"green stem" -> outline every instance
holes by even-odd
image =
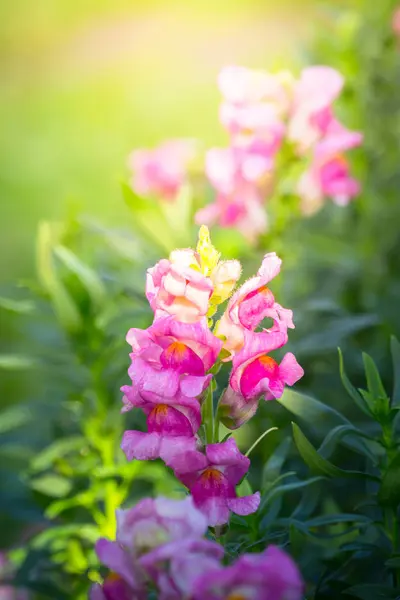
[[[116,484],[114,480],[106,480],[104,487],[105,522],[102,533],[113,540],[116,532],[116,521],[115,510],[118,508],[116,500]],[[102,462],[105,467],[112,467],[114,463],[113,442],[110,438],[104,441],[104,444],[102,448]]]
[[[213,443],[214,435],[214,417],[213,396],[213,392],[211,384],[207,390],[207,394],[203,406],[203,421],[205,428],[206,441],[208,445],[209,444]]]

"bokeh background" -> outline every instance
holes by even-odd
[[[143,298],[145,268],[160,258],[160,251],[126,259],[100,249],[76,227],[63,241],[107,283],[108,305],[98,324],[82,287],[61,264],[60,277],[87,325],[75,338],[63,329],[48,302],[50,294],[36,283],[29,283],[35,301],[19,285],[36,279],[36,235],[40,220],[70,220],[82,214],[108,228],[130,228],[133,218],[122,198],[120,182],[127,179],[126,159],[132,149],[154,145],[169,137],[197,138],[205,148],[225,143],[218,119],[219,95],[215,80],[221,67],[228,64],[298,71],[306,64],[326,64],[338,69],[346,77],[346,87],[336,109],[347,126],[365,132],[365,143],[352,160],[352,168],[363,184],[361,197],[344,211],[329,204],[318,215],[296,224],[276,242],[284,254],[285,273],[279,286],[279,302],[294,309],[297,328],[291,336],[292,347],[307,374],[298,387],[359,421],[361,416],[350,404],[339,378],[337,346],[343,346],[348,372],[356,385],[364,385],[361,350],[373,354],[388,390],[393,378],[388,346],[390,334],[400,335],[399,195],[400,181],[400,75],[399,44],[391,27],[395,0],[171,0],[167,1],[107,0],[15,0],[0,3],[0,297],[21,299],[22,304],[0,303],[1,396],[0,441],[0,478],[5,483],[0,498],[0,524],[3,536],[0,551],[26,539],[30,531],[53,526],[46,511],[55,498],[69,498],[83,489],[95,489],[91,476],[98,468],[93,448],[66,461],[58,445],[44,462],[41,452],[83,433],[94,447],[103,430],[89,431],[93,386],[87,373],[104,350],[104,369],[96,373],[113,402],[103,422],[121,433],[119,386],[125,382],[128,356],[123,337],[129,326],[146,327],[152,318]],[[281,427],[280,441],[289,436],[291,415],[276,403],[267,403],[244,431],[246,446],[273,423]],[[151,481],[136,483],[132,498],[172,489],[170,477],[147,466]],[[278,442],[270,437],[253,454],[252,482],[258,486],[266,465]],[[337,488],[344,505],[333,509],[347,512],[365,491]],[[65,515],[65,522],[90,522],[90,511],[79,505]],[[246,276],[254,273],[260,263],[260,254],[247,257]],[[308,423],[319,442],[326,432],[326,423]],[[336,456],[338,464],[350,466],[346,449]],[[304,475],[295,450],[295,470]],[[76,564],[74,574],[80,576],[83,565]],[[42,459],[33,465],[37,452]]]
[[[222,0],[216,3],[209,0],[177,0],[140,2],[136,0],[87,0],[77,3],[66,0],[17,0],[0,4],[0,108],[2,127],[0,146],[0,186],[1,191],[0,270],[2,282],[30,274],[33,270],[35,229],[39,219],[64,217],[70,206],[77,206],[114,223],[124,215],[118,180],[125,176],[126,157],[132,148],[155,144],[167,137],[196,137],[209,147],[224,139],[217,115],[219,98],[215,80],[222,65],[233,63],[256,67],[299,67],[303,61],[302,51],[316,31],[329,31],[329,12],[345,8],[350,2],[342,0],[323,6],[314,0]]]

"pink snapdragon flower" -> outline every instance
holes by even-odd
[[[232,195],[217,194],[215,202],[209,204],[195,214],[195,220],[196,224],[204,223],[211,227],[215,224],[219,225],[223,228],[233,228],[237,230],[247,239],[250,244],[254,244],[260,235],[264,233],[267,229],[267,217],[265,209],[262,203],[262,198],[256,188],[251,184],[246,184],[238,188]]]
[[[275,253],[268,253],[264,257],[256,276],[250,279],[239,288],[230,299],[227,308],[218,325],[217,334],[225,338],[224,347],[233,354],[237,352],[243,347],[245,330],[254,331],[264,318],[268,317],[274,320],[274,330],[279,330],[286,333],[287,328],[294,328],[291,310],[282,308],[275,300],[274,296],[267,286],[269,282],[279,274],[282,261]]]
[[[207,314],[210,298],[213,292],[213,284],[210,278],[202,274],[199,256],[194,250],[188,249],[172,251],[169,260],[163,258],[152,268],[148,269],[146,284],[146,296],[156,316],[175,315],[180,321],[189,322],[197,321]]]
[[[251,242],[267,229],[266,213],[263,204],[263,194],[267,185],[269,185],[270,175],[273,164],[271,154],[262,144],[254,145],[248,148],[213,148],[206,154],[206,173],[209,180],[217,192],[215,201],[199,211],[195,218],[197,224],[204,223],[211,225],[217,222],[221,227],[236,228]]]
[[[288,139],[296,145],[299,152],[303,153],[308,150],[320,139],[325,135],[333,119],[332,104],[341,92],[344,82],[342,75],[333,68],[324,66],[312,66],[303,70],[299,80],[295,86],[291,114],[288,125]]]
[[[157,598],[161,600],[181,600],[185,598],[192,598],[192,593],[196,586],[197,580],[209,571],[219,567],[219,562],[223,557],[224,551],[222,546],[214,542],[203,539],[193,539],[189,539],[162,545],[147,554],[140,559],[140,564],[149,575],[157,584],[159,592]],[[159,569],[162,564],[164,569]]]
[[[228,66],[221,70],[218,79],[218,84],[223,100],[220,111],[221,124],[228,130],[236,141],[238,135],[248,136],[252,139],[273,139],[276,135],[279,140],[285,131],[281,119],[289,105],[289,98],[282,74],[271,74],[263,71],[253,70],[239,66]]]
[[[335,121],[330,128],[326,137],[315,146],[311,167],[300,178],[297,190],[301,198],[303,213],[309,215],[314,213],[322,206],[325,197],[330,197],[338,205],[343,206],[360,193],[360,183],[351,176],[349,164],[343,153],[362,144],[363,137],[361,133],[347,130]]]
[[[191,323],[184,323],[177,321],[172,317],[164,317],[157,320],[147,330],[131,329],[127,335],[127,341],[132,346],[131,365],[128,370],[133,385],[122,387],[124,411],[137,407],[142,409],[147,417],[147,433],[133,430],[125,432],[122,442],[122,448],[128,459],[151,460],[160,457],[168,461],[173,453],[195,448],[195,435],[201,423],[200,405],[197,399],[209,385],[212,375],[206,373],[215,363],[223,343],[208,329],[206,321]]]
[[[277,547],[271,545],[261,554],[246,554],[237,559],[235,563],[227,567],[220,566],[219,568],[209,571],[196,581],[194,588],[193,600],[224,600],[228,599],[237,600],[301,600],[303,596],[303,590],[304,586],[301,575],[296,565],[289,555]]]
[[[247,515],[256,511],[260,502],[260,492],[244,497],[237,497],[235,487],[247,472],[250,465],[250,460],[240,452],[234,439],[230,439],[225,442],[207,445],[204,454],[176,455],[170,464],[179,480],[187,486],[191,493],[196,507],[204,513],[210,526],[218,526],[227,523],[231,511],[240,515]]]
[[[219,408],[221,420],[227,427],[234,429],[242,425],[254,415],[257,409],[259,398],[263,395],[265,400],[269,400],[282,397],[285,385],[293,386],[305,373],[292,353],[287,353],[279,364],[268,354],[284,345],[287,341],[287,335],[280,331],[255,333],[245,330],[244,337],[244,344],[242,350],[234,356],[232,363],[232,370],[228,386],[221,399]]]
[[[188,140],[171,140],[164,143],[155,149],[149,150],[136,150],[129,156],[129,165],[133,172],[133,176],[131,180],[131,186],[138,194],[146,196],[153,195],[168,201],[174,200],[181,187],[186,180],[187,176],[187,166],[194,155],[194,145],[192,141]]]
[[[188,557],[196,542],[210,545],[206,551],[213,552],[220,558],[220,551],[215,552],[214,544],[201,539],[207,529],[207,520],[195,507],[190,496],[180,501],[160,497],[156,499],[145,498],[130,510],[117,510],[117,534],[115,542],[102,538],[96,543],[96,552],[101,562],[113,572],[102,585],[94,585],[91,592],[91,600],[143,600],[146,596],[145,589],[150,573],[155,581],[167,577],[164,568],[155,563],[153,551],[162,551],[167,555],[176,555],[184,545]],[[148,556],[148,561],[141,563]]]

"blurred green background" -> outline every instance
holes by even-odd
[[[313,0],[278,1],[274,0],[194,0],[186,1],[89,0],[74,2],[67,0],[8,0],[0,5],[0,111],[2,122],[0,149],[1,230],[0,275],[2,282],[30,274],[33,268],[36,225],[41,218],[63,218],[71,205],[78,205],[92,214],[104,216],[109,223],[115,223],[125,215],[118,181],[125,176],[126,157],[132,148],[154,144],[167,137],[197,137],[207,145],[217,145],[224,137],[218,122],[218,94],[216,79],[220,66],[231,63],[268,68],[276,66],[287,68],[301,63],[301,48],[315,31],[328,27],[325,14]],[[347,7],[348,1],[330,3],[337,9]]]

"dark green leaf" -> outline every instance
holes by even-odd
[[[400,502],[400,451],[392,460],[389,465],[382,478],[382,481],[378,496],[379,501],[383,504],[388,506],[397,507]]]
[[[391,339],[391,349],[393,368],[393,374],[394,382],[392,396],[392,405],[396,406],[400,405],[400,344],[396,337],[392,336]]]
[[[399,594],[399,590],[396,591],[394,588],[388,586],[376,584],[368,584],[356,585],[347,589],[342,593],[363,600],[395,600]]]
[[[366,414],[370,416],[372,414],[369,408],[357,390],[352,384],[349,379],[345,371],[344,364],[343,356],[340,348],[338,348],[339,358],[339,362],[340,374],[343,385],[350,396],[354,401],[359,408]]]
[[[80,280],[82,284],[86,289],[94,305],[99,306],[104,302],[105,296],[105,289],[101,280],[96,273],[89,266],[85,264],[68,248],[62,245],[58,245],[54,247],[54,252],[59,259],[65,264],[67,268],[75,274]]]
[[[379,456],[382,452],[382,450],[372,438],[360,430],[351,425],[339,425],[330,431],[318,450],[318,453],[325,458],[329,458],[334,451],[338,443],[340,443],[345,436],[353,436],[365,439],[367,443],[361,442],[359,445],[362,452],[372,460],[375,465]],[[373,449],[369,449],[368,443],[373,443]]]
[[[321,432],[329,431],[334,427],[344,423],[351,424],[346,418],[334,409],[311,397],[286,388],[282,398],[276,400],[298,418],[306,423],[310,426],[316,428]]]
[[[292,422],[294,440],[301,456],[312,472],[321,475],[333,478],[345,477],[378,480],[375,476],[365,473],[357,471],[352,471],[340,469],[324,458],[317,452],[312,444],[308,440],[296,424]]]

